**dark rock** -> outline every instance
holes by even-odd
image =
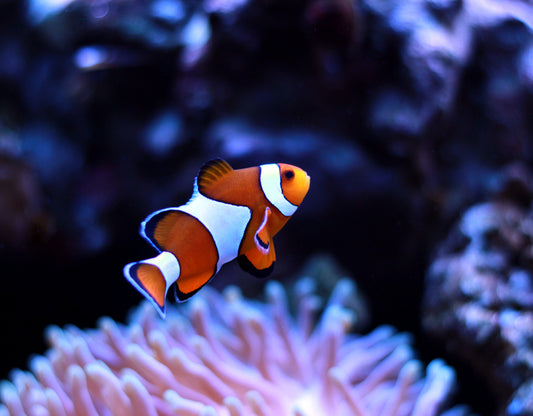
[[[463,6],[463,0],[427,0],[427,7],[437,19],[447,24],[451,24],[455,19]]]
[[[352,58],[360,48],[364,31],[364,19],[359,1],[335,0],[311,0],[304,10],[305,24],[304,28],[308,33],[312,44],[311,48],[315,61],[326,77],[334,81],[335,77],[342,76],[346,71],[344,63]]]
[[[15,159],[31,171],[54,226],[54,244],[41,244],[42,252],[56,251],[56,257],[43,256],[43,263],[26,262],[32,277],[55,261],[66,267],[58,273],[57,288],[79,275],[76,283],[84,282],[82,313],[102,314],[85,290],[98,297],[105,285],[108,307],[123,311],[137,300],[120,278],[121,265],[149,250],[138,235],[138,223],[153,210],[186,202],[191,193],[193,178],[201,164],[212,157],[223,157],[238,168],[273,161],[296,163],[309,171],[313,179],[308,200],[278,239],[280,276],[292,271],[313,252],[331,252],[362,284],[378,322],[395,324],[409,330],[416,325],[424,271],[431,251],[442,232],[469,205],[493,195],[519,219],[528,209],[532,193],[522,168],[533,161],[530,114],[533,101],[532,5],[516,0],[294,0],[206,0],[200,3],[187,0],[30,0],[26,2],[4,0],[0,2],[0,121],[12,130],[21,150]],[[486,244],[507,247],[475,258],[486,265],[487,273],[453,289],[480,301],[463,312],[479,339],[496,339],[496,345],[504,344],[493,321],[497,310],[527,308],[530,254],[521,251],[528,239],[520,233],[491,233]],[[98,280],[102,274],[92,256],[105,256],[116,272],[115,286]],[[450,253],[461,254],[472,238],[460,232],[450,239]],[[501,175],[502,167],[512,165],[511,172]],[[516,260],[520,268],[506,270]],[[241,285],[259,286],[253,279]],[[37,298],[34,309],[44,310]],[[58,303],[58,316],[66,316]],[[85,262],[73,267],[73,259]]]
[[[459,88],[462,74],[471,57],[472,51],[472,40],[468,14],[462,9],[461,2],[423,1],[389,2],[369,0],[365,3],[389,36],[386,42],[398,44],[400,60],[407,72],[408,82],[400,83],[401,87],[386,88],[371,105],[371,120],[387,120],[387,131],[398,134],[407,134],[414,138],[423,136],[427,128],[433,124],[436,116],[441,113],[450,113]],[[383,124],[382,121],[374,124],[379,130]],[[391,107],[391,101],[400,104]]]
[[[104,0],[86,0],[40,1],[29,1],[27,15],[29,23],[36,28],[53,47],[65,49],[70,49],[80,42],[87,42],[88,38],[105,40],[107,45],[110,39],[114,39],[119,43],[129,42],[147,46],[151,48],[162,49],[170,49],[179,47],[191,40],[182,33],[194,11],[193,5],[177,0],[157,0],[146,2],[135,0],[120,1]]]
[[[511,401],[509,405],[506,410],[507,414],[511,416],[524,415],[528,415],[528,416],[533,414],[533,379],[529,379],[521,385],[513,396]]]
[[[446,348],[478,372],[487,381],[497,400],[500,415],[530,415],[533,409],[531,405],[531,380],[533,376],[533,244],[533,210],[509,199],[517,188],[515,175],[508,181],[510,185],[497,201],[476,205],[466,211],[448,238],[440,247],[427,275],[424,303],[424,327],[430,334],[444,344]],[[523,193],[520,189],[516,201],[523,200]],[[531,175],[526,184],[531,185]]]
[[[174,111],[168,111],[160,113],[150,122],[146,129],[144,137],[144,146],[147,151],[159,157],[169,156],[174,151],[184,142],[183,125],[183,121],[179,114]]]
[[[74,143],[70,143],[66,138],[61,136],[54,128],[46,125],[38,124],[33,125],[28,125],[25,130],[21,132],[22,150],[26,159],[31,163],[42,183],[50,187],[57,187],[60,183],[62,187],[68,187],[68,181],[81,174],[82,167],[84,160],[84,156],[79,148]],[[49,163],[52,159],[55,163]]]
[[[383,192],[394,198],[395,190],[402,187],[400,178],[395,177],[393,171],[374,162],[362,148],[349,139],[303,129],[271,129],[251,124],[241,119],[225,119],[213,124],[206,136],[204,148],[212,154],[221,154],[238,164],[260,164],[268,161],[285,160],[305,167],[313,179],[313,190],[306,199],[306,212],[299,215],[320,216],[333,209],[337,204],[350,206],[363,197],[376,196]]]
[[[183,20],[186,16],[186,7],[184,3],[180,1],[176,0],[156,0],[151,2],[150,7],[150,15],[155,18],[160,20],[170,25],[174,25],[178,23]]]
[[[47,240],[53,231],[54,224],[45,208],[44,196],[36,174],[21,158],[17,143],[13,143],[17,138],[9,137],[9,133],[2,132],[0,138],[0,213],[0,250],[18,250],[25,251]]]

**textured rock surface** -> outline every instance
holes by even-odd
[[[488,186],[483,175],[514,159],[531,160],[527,106],[531,99],[532,12],[527,4],[513,1],[449,0],[378,1],[302,0],[287,5],[277,2],[223,1],[188,2],[177,0],[128,1],[96,0],[34,1],[25,4],[9,1],[1,3],[3,20],[0,48],[0,84],[5,88],[7,105],[1,111],[8,130],[13,130],[23,140],[22,155],[28,159],[51,196],[58,242],[74,254],[96,253],[117,243],[126,225],[115,217],[126,209],[134,220],[167,202],[186,197],[190,187],[186,179],[204,160],[216,155],[248,161],[258,154],[313,164],[317,174],[343,176],[343,186],[354,191],[350,196],[342,186],[334,191],[350,200],[374,187],[372,177],[382,180],[374,192],[386,195],[397,188],[407,202],[398,214],[411,221],[432,208],[436,199],[445,206],[438,219],[449,220],[472,196],[483,194]],[[315,202],[321,200],[320,216],[334,208],[324,188],[316,186]],[[62,175],[53,174],[46,151],[58,158]],[[91,190],[100,190],[102,176],[107,198],[95,198]],[[222,143],[213,140],[223,129],[226,136]],[[471,178],[467,185],[460,180],[466,170]],[[323,155],[315,152],[322,146],[331,150]],[[364,182],[360,173],[346,170],[366,170]],[[421,186],[423,194],[413,194]]]
[[[502,200],[475,205],[466,211],[446,241],[440,246],[435,260],[429,269],[424,304],[424,326],[427,331],[444,344],[446,348],[478,372],[498,398],[501,407],[498,414],[505,415],[531,415],[533,410],[533,296],[533,210],[514,201]]]

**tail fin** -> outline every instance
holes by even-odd
[[[125,266],[123,271],[126,278],[130,283],[154,305],[162,318],[166,316],[165,305],[166,294],[169,288],[178,278],[180,274],[180,265],[175,255],[167,251],[163,251],[156,257],[138,262],[131,263]]]

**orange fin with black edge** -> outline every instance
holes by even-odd
[[[185,214],[175,208],[167,208],[154,212],[141,223],[140,234],[157,249],[161,251],[166,249],[166,244],[173,228],[180,217],[187,214]]]
[[[264,278],[270,275],[274,268],[276,258],[274,246],[272,240],[270,240],[268,252],[266,254],[256,246],[247,252],[237,257],[237,262],[242,269],[256,277],[260,278]]]
[[[175,291],[175,297],[177,301],[181,302],[185,301],[199,291],[202,287],[208,283],[215,274],[214,270],[211,272],[209,271],[192,276],[183,277],[179,279],[176,283],[174,287]]]
[[[205,163],[200,169],[196,178],[196,184],[198,191],[209,198],[210,189],[222,178],[234,171],[232,167],[224,160],[220,158],[216,158]]]

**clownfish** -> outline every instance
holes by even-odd
[[[310,178],[304,170],[289,164],[275,163],[235,170],[225,161],[219,158],[205,163],[195,178],[192,196],[186,204],[159,210],[151,214],[141,223],[140,234],[160,252],[156,257],[128,264],[124,268],[124,277],[155,306],[162,318],[166,315],[165,302],[168,290],[173,284],[176,301],[185,301],[201,289],[220,269],[224,264],[236,258],[242,269],[260,278],[268,276],[272,272],[276,258],[272,239],[296,211],[309,190]]]

